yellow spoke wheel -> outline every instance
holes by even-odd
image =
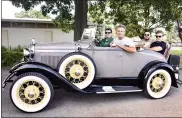
[[[52,84],[51,83],[48,78],[47,78],[43,75],[39,73],[33,72],[27,72],[29,73],[24,73],[18,76],[18,77],[13,83],[10,90],[10,94],[12,103],[19,109],[25,112],[36,112],[41,110],[45,108],[51,100],[52,98],[54,93]]]
[[[171,76],[168,71],[167,71],[163,69],[160,69],[156,70],[150,74],[150,75],[147,79],[145,90],[144,90],[147,96],[151,98],[161,98],[165,96],[166,96],[170,89],[171,85]]]
[[[64,57],[61,60],[58,66],[59,73],[65,77],[67,79],[73,84],[78,87],[78,88],[83,89],[89,86],[93,80],[95,76],[96,70],[96,69],[95,65],[93,61],[88,55],[78,52],[74,52],[69,54]]]

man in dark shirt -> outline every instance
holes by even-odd
[[[106,37],[105,35],[105,38],[100,41],[100,46],[103,47],[110,47],[110,43],[113,41],[112,34],[112,30],[110,28],[106,28],[105,33]]]
[[[164,33],[160,30],[156,32],[156,41],[151,44],[149,49],[160,53],[161,53],[163,56],[166,48],[166,43],[163,41],[162,41],[164,34]]]

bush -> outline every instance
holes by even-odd
[[[8,50],[9,49],[4,46],[2,46],[1,49],[2,52],[4,52]]]
[[[7,68],[11,67],[16,63],[20,62],[22,60],[23,56],[23,47],[22,49],[19,45],[18,47],[11,50],[3,46],[1,47],[2,51],[2,55],[1,53],[2,56],[1,61],[2,59],[1,65],[2,63],[2,67],[7,67],[5,68],[9,67]]]
[[[18,47],[14,48],[12,48],[12,51],[21,52],[23,52],[23,46],[22,48],[19,44]]]

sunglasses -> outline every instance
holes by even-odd
[[[163,36],[156,36],[156,38],[161,38]]]
[[[150,36],[150,34],[143,34],[146,36]]]
[[[111,34],[111,32],[105,32],[105,34]]]

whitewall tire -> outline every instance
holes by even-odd
[[[60,62],[58,66],[59,73],[67,79],[73,84],[78,87],[78,88],[83,89],[89,86],[94,79],[96,71],[95,65],[92,59],[86,55],[82,53],[76,52],[75,53],[71,53],[65,56]]]
[[[28,73],[21,74],[13,83],[10,90],[10,96],[13,103],[17,108],[25,112],[36,112],[41,110],[45,108],[51,100],[53,98],[54,90],[53,92],[53,87],[51,83],[46,77],[39,73],[32,72],[28,72]]]
[[[146,84],[145,82],[145,87],[144,91],[146,95],[150,98],[158,99],[163,97],[166,96],[170,89],[172,81],[171,77],[168,71],[167,71],[163,69],[160,69],[156,70],[150,74],[150,75],[147,79]]]

